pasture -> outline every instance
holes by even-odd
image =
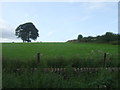
[[[91,62],[91,63],[95,61],[95,62],[102,63],[104,57],[104,53],[107,53],[107,58],[106,58],[108,63],[111,63],[111,65],[115,65],[114,66],[118,64],[119,66],[119,61],[118,59],[119,57],[118,48],[120,46],[116,45],[104,44],[86,43],[3,43],[2,46],[2,56],[3,60],[8,61],[13,60],[11,61],[17,60],[15,61],[20,61],[24,62],[33,61],[33,62],[37,60],[37,53],[39,53],[41,54],[40,58],[40,62],[42,63],[46,63],[48,60],[49,62],[56,61],[67,61],[68,64],[74,60],[75,61],[87,61]]]
[[[2,78],[3,88],[54,88],[119,88],[119,83],[118,85],[119,79],[117,78],[118,74],[118,71],[114,71],[110,72],[103,68],[103,69],[96,72],[75,72],[71,69],[73,68],[80,68],[89,67],[87,68],[95,67],[93,68],[99,67],[103,67],[104,65],[104,53],[106,53],[106,63],[105,67],[116,67],[120,66],[119,55],[118,50],[119,46],[117,45],[104,44],[86,43],[2,43],[2,67],[3,71],[2,72],[3,76]],[[47,68],[66,68],[66,71],[61,73],[55,72],[43,72],[42,67]],[[40,63],[37,63],[37,53],[40,53]]]

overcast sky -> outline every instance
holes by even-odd
[[[73,39],[76,39],[79,34],[81,34],[85,37],[86,36],[95,36],[105,34],[105,32],[109,32],[118,33],[118,3],[116,2],[1,2],[0,5],[0,10],[2,14],[0,14],[0,31],[2,31],[2,39],[0,39],[0,42],[22,42],[22,40],[17,38],[15,35],[15,28],[21,24],[28,22],[33,22],[33,23],[39,31],[39,36],[37,40],[36,41],[50,42],[52,41],[56,42],[65,41]]]

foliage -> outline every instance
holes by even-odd
[[[118,75],[118,72],[114,72],[114,74],[112,71],[112,73],[108,71],[103,69],[104,70],[102,70],[97,73],[98,77],[92,82],[89,84],[89,86],[99,88],[104,88],[111,89],[117,87],[118,89],[118,77],[117,79]],[[114,78],[114,79],[113,80],[113,78]]]
[[[83,37],[81,34],[79,35],[78,36],[78,41],[81,41]]]
[[[68,64],[64,57],[56,57],[52,59],[48,59],[47,61],[47,65],[48,67],[52,67],[55,68],[56,67],[57,68],[64,67]]]
[[[119,34],[115,34],[111,32],[106,32],[105,34],[100,36],[101,35],[95,36],[97,37],[90,36],[86,37],[82,37],[81,33],[79,36],[78,34],[78,39],[76,39],[80,42],[95,42],[99,43],[97,42],[102,43],[108,43],[115,44],[119,44],[120,36]],[[72,41],[72,40],[71,39],[71,41]]]
[[[91,73],[83,72],[78,74],[74,73],[73,72],[70,66],[67,66],[66,72],[63,74],[54,73],[48,72],[43,72],[40,67],[35,71],[31,72],[28,67],[27,69],[26,67],[26,71],[22,72],[14,72],[8,71],[10,72],[3,71],[3,75],[2,80],[3,89],[6,88],[116,88],[120,87],[118,85],[119,82],[117,80],[117,72],[111,72],[113,73],[103,70],[102,70],[96,73]]]
[[[28,23],[22,24],[17,27],[15,31],[15,35],[19,37],[17,38],[20,38],[24,41],[22,42],[28,41],[26,42],[31,42],[30,38],[31,39],[36,40],[39,35],[38,32],[37,28],[32,24],[34,23],[29,22]]]

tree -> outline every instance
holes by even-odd
[[[15,34],[17,37],[22,39],[24,43],[25,41],[30,42],[32,41],[30,39],[36,40],[37,38],[38,37],[39,37],[38,31],[36,27],[35,27],[33,23],[29,22],[28,23],[22,24],[18,26],[15,30]]]
[[[104,41],[109,42],[114,40],[114,34],[111,32],[106,32],[106,34],[104,36]]]
[[[87,42],[93,42],[94,41],[94,37],[90,36],[87,37]]]
[[[79,35],[78,36],[78,41],[81,41],[83,37],[81,34]]]

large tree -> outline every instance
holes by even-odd
[[[22,24],[17,27],[15,31],[15,35],[19,38],[20,38],[24,41],[22,42],[27,42],[25,41],[30,42],[32,41],[30,39],[36,40],[37,38],[38,37],[39,37],[38,31],[36,27],[35,27],[33,23],[29,22],[28,23]]]
[[[80,33],[78,36],[78,41],[81,41],[83,37]]]

